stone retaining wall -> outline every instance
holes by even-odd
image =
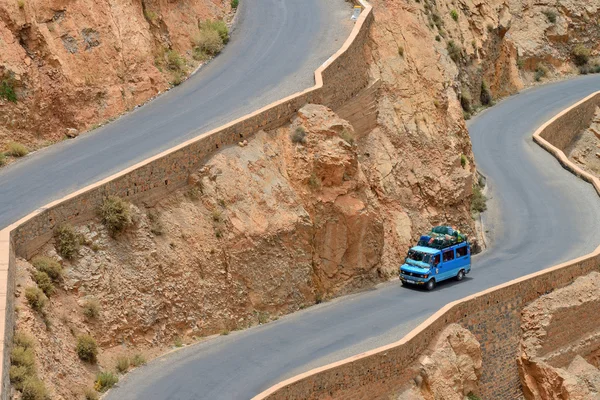
[[[470,330],[481,344],[483,363],[481,382],[481,398],[509,400],[522,398],[521,384],[516,361],[519,355],[519,344],[521,336],[521,311],[525,305],[542,295],[572,283],[574,279],[594,271],[600,271],[600,248],[588,255],[527,276],[448,304],[400,341],[299,375],[272,387],[254,398],[254,400],[303,399],[388,399],[408,385],[419,372],[412,369],[418,359],[448,324],[457,323]],[[587,181],[592,183],[600,195],[600,180],[574,166],[556,146],[565,146],[578,133],[589,125],[600,99],[599,91],[562,112],[538,129],[534,136],[534,140],[557,157],[563,165]]]
[[[363,52],[369,37],[369,28],[373,19],[371,6],[363,0],[355,2],[363,5],[363,10],[346,42],[325,64],[315,71],[315,86],[311,88],[271,104],[255,112],[179,145],[41,208],[8,227],[0,231],[0,326],[0,376],[2,389],[0,399],[4,400],[10,398],[10,384],[8,374],[10,362],[9,356],[14,326],[14,287],[15,255],[28,258],[52,237],[54,229],[62,223],[78,224],[92,218],[104,198],[109,195],[117,195],[137,204],[152,204],[165,195],[186,185],[190,175],[218,150],[248,138],[261,129],[269,129],[283,125],[304,105],[310,103],[323,104],[334,110],[338,109],[353,96],[369,86],[368,64]]]

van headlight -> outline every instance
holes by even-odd
[[[426,274],[422,276],[424,277],[422,278],[427,279],[429,275],[427,274]]]

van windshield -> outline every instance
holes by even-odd
[[[408,254],[408,258],[412,260],[422,262],[427,264],[431,264],[432,259],[432,255],[413,250],[409,250]]]

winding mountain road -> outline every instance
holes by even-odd
[[[474,153],[479,167],[488,178],[492,207],[503,228],[495,231],[493,248],[474,258],[473,271],[463,282],[443,284],[431,293],[401,287],[397,282],[386,283],[376,289],[318,305],[265,325],[209,340],[162,357],[128,375],[106,398],[123,400],[130,399],[247,399],[279,381],[299,373],[399,339],[446,303],[504,282],[590,252],[599,244],[597,233],[600,217],[600,202],[592,187],[561,168],[554,158],[532,142],[531,135],[538,126],[557,112],[600,88],[600,76],[588,76],[529,90],[503,101],[470,122]],[[341,46],[351,27],[348,23],[349,9],[343,0],[243,0],[237,32],[223,54],[182,85],[115,122],[93,132],[38,152],[0,171],[0,227],[5,226],[38,207],[192,137],[312,84],[312,72]]]
[[[343,0],[242,0],[239,7],[236,26],[229,43],[220,55],[181,85],[160,96],[153,101],[101,128],[72,140],[65,141],[32,154],[7,167],[0,168],[0,229],[15,221],[41,206],[100,180],[138,162],[280,99],[314,85],[314,71],[343,45],[353,26],[350,20],[351,6]]]
[[[386,283],[373,290],[345,297],[298,312],[268,324],[209,340],[162,357],[131,373],[108,395],[107,399],[173,400],[178,399],[248,399],[278,382],[302,372],[400,339],[413,328],[448,302],[593,251],[600,243],[597,234],[600,223],[600,201],[592,187],[562,168],[554,158],[533,142],[531,137],[535,129],[558,112],[600,88],[600,75],[580,78],[528,90],[504,100],[468,123],[478,168],[488,177],[492,209],[502,226],[495,234],[492,249],[474,257],[472,273],[464,281],[440,284],[433,293],[401,287],[398,282]]]

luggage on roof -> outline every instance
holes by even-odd
[[[449,226],[436,226],[431,229],[431,232],[427,235],[422,235],[418,242],[418,246],[432,247],[433,248],[441,249],[464,242],[468,240],[467,236],[462,234],[457,230]]]

